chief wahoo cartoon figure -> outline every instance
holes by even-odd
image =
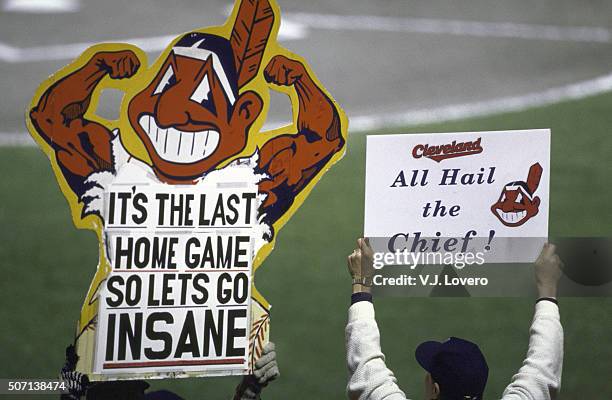
[[[258,237],[253,253],[255,269],[272,249],[275,235],[300,205],[324,172],[344,154],[346,140],[347,120],[343,112],[322,86],[304,60],[279,46],[276,41],[280,18],[278,6],[271,0],[236,0],[232,14],[223,26],[196,30],[177,37],[152,65],[148,66],[145,52],[130,44],[103,44],[91,47],[76,60],[43,83],[36,94],[27,113],[28,125],[33,136],[49,157],[60,185],[71,206],[74,223],[79,227],[96,230],[100,243],[100,263],[82,309],[77,334],[81,371],[92,373],[91,347],[97,324],[98,295],[113,267],[105,238],[108,186],[120,182],[136,192],[146,185],[166,185],[177,188],[204,184],[208,181],[223,182],[224,176],[235,176],[238,169],[257,185],[259,199],[257,211]],[[293,123],[283,128],[261,132],[269,104],[269,90],[281,91],[290,97],[293,109]],[[252,290],[251,333],[253,346],[250,360],[257,358],[267,334],[269,305],[253,286]],[[95,114],[101,90],[109,88],[124,91],[119,120],[108,121]],[[127,177],[139,177],[132,185]]]
[[[534,194],[539,185],[543,169],[539,163],[535,163],[530,168],[526,182],[524,181],[516,181],[506,184],[501,193],[498,201],[491,206],[491,210],[501,223],[509,227],[515,227],[520,226],[539,213],[540,198]]]

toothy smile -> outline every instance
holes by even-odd
[[[526,217],[527,214],[526,211],[507,212],[503,212],[503,211],[499,209],[495,209],[499,217],[505,222],[510,224],[514,224],[519,222]]]
[[[155,116],[144,114],[139,117],[139,123],[142,128],[147,134],[157,154],[163,159],[170,162],[182,164],[194,163],[207,158],[215,151],[219,143],[220,133],[213,130],[191,131],[182,131],[172,127],[168,128],[160,128],[157,124]]]

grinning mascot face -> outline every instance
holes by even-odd
[[[539,212],[540,198],[533,195],[539,184],[542,172],[541,164],[537,163],[530,167],[528,178],[526,182],[522,181],[511,182],[505,185],[497,202],[491,206],[491,211],[505,226],[514,227],[522,225]]]
[[[196,32],[184,35],[175,45],[153,80],[130,101],[128,108],[129,122],[144,144],[157,173],[170,180],[182,180],[194,178],[212,170],[221,162],[241,152],[247,143],[247,132],[262,110],[263,101],[254,91],[246,91],[240,94],[233,52],[229,40],[215,35]]]

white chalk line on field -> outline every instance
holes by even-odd
[[[612,73],[597,78],[525,95],[505,97],[490,100],[465,103],[438,107],[408,110],[404,112],[392,113],[385,113],[373,115],[349,116],[349,132],[353,134],[384,128],[403,127],[450,121],[502,113],[522,111],[530,108],[549,105],[568,100],[576,100],[610,91],[612,91]],[[0,147],[21,146],[34,146],[34,141],[27,133],[7,132],[0,132]],[[280,122],[270,122],[268,126],[282,126]]]
[[[351,117],[349,121],[349,131],[354,132],[363,132],[388,127],[412,126],[478,117],[495,114],[521,111],[531,108],[549,105],[564,101],[575,100],[607,92],[612,90],[612,73],[596,78],[524,95],[511,96],[488,100],[464,103],[438,107],[408,110],[404,112],[386,113]]]
[[[0,147],[27,147],[36,145],[34,141],[30,135],[26,133],[12,132],[0,132]]]
[[[88,48],[99,43],[88,42],[19,48],[0,41],[0,61],[11,63],[20,63],[50,61],[73,59],[77,57]],[[161,36],[138,38],[132,38],[112,40],[108,40],[105,42],[129,43],[138,47],[146,52],[156,52],[164,50],[178,35],[170,34]],[[283,21],[279,30],[278,39],[284,41],[301,39],[307,35],[306,29],[300,24],[296,24],[289,21]]]
[[[284,13],[279,32],[279,41],[303,39],[308,35],[310,29],[342,31],[369,31],[407,33],[443,34],[463,36],[524,39],[554,41],[604,43],[612,43],[612,31],[604,27],[542,25],[505,22],[489,22],[443,19],[384,17],[380,16],[316,14],[312,13]],[[69,59],[77,57],[84,50],[94,44],[89,42],[20,48],[0,41],[0,61],[11,63],[20,63]],[[155,37],[119,39],[113,41],[131,43],[148,52],[162,51],[176,35],[164,35]]]
[[[302,13],[287,13],[287,17],[310,28],[337,30],[350,30],[444,34],[464,36],[529,39],[540,40],[585,42],[608,43],[612,42],[612,33],[608,28],[584,26],[565,26],[503,22],[489,22],[462,20],[421,18],[355,15],[341,15]]]
[[[5,12],[22,13],[48,14],[55,13],[70,13],[77,12],[80,7],[79,0],[5,0],[1,10]]]

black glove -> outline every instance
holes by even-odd
[[[89,383],[87,375],[75,371],[76,365],[78,360],[78,356],[73,345],[71,345],[66,348],[66,358],[65,363],[61,370],[60,379],[65,383],[68,393],[61,395],[61,399],[70,400],[77,400],[86,394]]]

